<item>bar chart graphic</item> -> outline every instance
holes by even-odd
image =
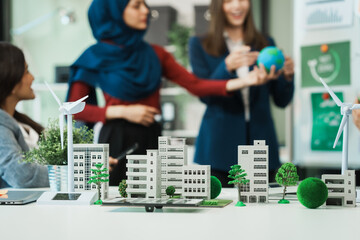
[[[327,28],[334,27],[350,26],[352,24],[353,16],[353,0],[307,0],[305,4],[305,26],[309,29]]]

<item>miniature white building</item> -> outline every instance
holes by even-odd
[[[206,199],[210,199],[210,166],[208,165],[188,165],[183,167],[183,183],[182,181],[183,187],[183,191],[182,196],[189,199],[193,198]]]
[[[96,190],[96,184],[89,184],[88,182],[92,173],[90,169],[96,169],[95,164],[103,164],[103,168],[109,169],[109,144],[74,144],[73,147],[74,169],[74,187],[75,191]],[[109,182],[104,182],[101,187],[101,199],[103,200],[108,197],[109,186]]]
[[[159,137],[159,150],[147,150],[147,155],[127,155],[127,173],[127,190],[128,198],[167,198],[166,191],[167,187],[171,186],[175,186],[175,195],[180,195],[184,198],[199,198],[210,199],[210,166],[205,166],[195,165],[187,166],[187,148],[184,138]]]
[[[183,171],[182,167],[187,165],[187,147],[185,144],[185,138],[171,138],[166,136],[164,137],[159,137],[158,142],[159,154],[161,162],[161,196],[166,198],[166,188],[170,186],[175,186],[175,195],[183,195],[182,183]]]
[[[158,150],[147,150],[147,155],[127,155],[127,165],[126,163],[127,170],[126,174],[127,178],[127,187],[126,191],[128,195],[128,198],[160,198],[160,186],[160,159],[158,154]]]
[[[350,207],[355,207],[356,205],[355,174],[355,170],[345,170],[344,175],[326,174],[322,175],[322,181],[324,181],[328,189],[328,198],[325,205],[345,206]]]
[[[244,169],[247,174],[247,179],[251,181],[245,185],[241,186],[241,197],[240,201],[247,203],[268,203],[268,146],[266,145],[264,140],[255,140],[253,145],[242,145],[238,146],[238,164]]]

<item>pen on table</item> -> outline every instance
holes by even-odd
[[[137,150],[138,146],[138,143],[136,143],[130,147],[123,152],[117,157],[116,158],[117,160],[121,160],[122,159],[127,155],[131,154],[132,153],[136,150]]]

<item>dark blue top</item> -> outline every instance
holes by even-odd
[[[83,81],[93,87],[99,87],[105,92],[113,97],[127,101],[137,101],[145,98],[157,91],[160,86],[161,80],[161,67],[160,62],[153,48],[147,43],[143,39],[146,30],[137,30],[127,26],[123,18],[123,13],[129,1],[130,0],[94,0],[90,6],[88,13],[89,22],[94,36],[98,43],[91,46],[72,64],[69,85],[76,81]]]
[[[250,87],[249,101],[250,107],[250,121],[247,130],[246,126],[244,106],[241,91],[237,91],[231,97],[205,97],[201,99],[207,106],[201,125],[198,137],[196,141],[195,162],[204,165],[211,165],[212,169],[229,172],[230,166],[238,163],[237,145],[247,145],[247,138],[252,146],[254,140],[265,140],[267,145],[269,145],[269,169],[274,170],[280,166],[278,147],[278,143],[270,108],[270,97],[272,97],[276,105],[283,108],[287,106],[292,98],[294,90],[294,85],[293,81],[288,81],[282,76],[277,80],[271,81],[263,85],[259,86]],[[222,79],[237,78],[236,73],[228,72],[225,63],[225,58],[229,53],[228,51],[220,57],[214,57],[205,52],[202,46],[200,37],[192,37],[189,42],[190,60],[193,71],[199,78]],[[269,46],[275,46],[274,41],[270,38],[268,38]],[[250,66],[250,71],[252,70],[254,66]]]

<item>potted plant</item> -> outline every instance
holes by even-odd
[[[40,136],[38,143],[38,148],[35,148],[29,151],[24,154],[24,161],[28,162],[37,163],[43,165],[47,165],[49,174],[49,179],[50,187],[52,191],[67,191],[67,172],[68,174],[67,165],[67,129],[64,130],[64,147],[62,150],[61,144],[60,129],[59,125],[58,120],[49,120],[48,126],[46,128]],[[93,131],[84,126],[77,128],[76,129],[74,125],[73,130],[73,144],[85,143],[93,143]],[[75,125],[75,120],[73,124]]]

